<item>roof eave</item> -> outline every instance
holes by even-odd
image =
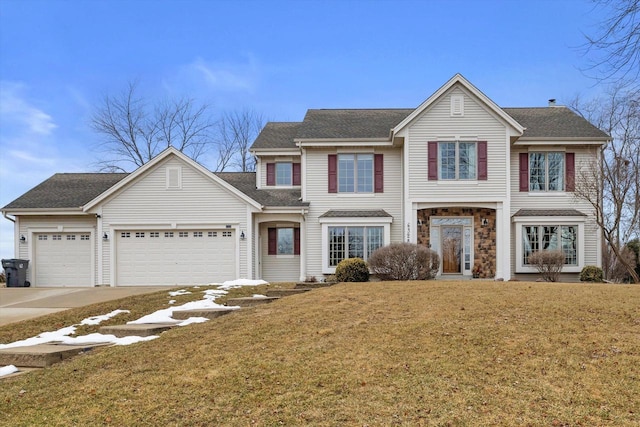
[[[602,145],[611,141],[611,138],[595,137],[561,137],[563,138],[555,137],[520,137],[513,145],[552,145],[556,144],[561,145]]]
[[[89,213],[83,211],[83,207],[78,207],[74,208],[4,208],[0,210],[0,212],[16,216],[35,215],[89,215]]]
[[[295,139],[296,145],[299,147],[324,147],[347,146],[361,145],[366,146],[393,146],[393,141],[389,138],[325,138],[323,139]]]

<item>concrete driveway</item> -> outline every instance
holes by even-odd
[[[14,288],[0,287],[0,326],[68,309],[140,294],[150,293],[169,288],[165,287],[105,287],[83,288]]]

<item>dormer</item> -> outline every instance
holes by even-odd
[[[268,122],[256,139],[250,150],[256,158],[256,188],[261,189],[283,189],[301,187],[301,150],[296,146],[294,139],[300,126],[300,122]]]

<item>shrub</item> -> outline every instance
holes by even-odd
[[[0,283],[6,283],[6,277],[4,272],[0,272]]]
[[[589,265],[583,268],[580,273],[580,280],[584,282],[603,282],[604,276],[603,271],[600,267]]]
[[[337,266],[335,272],[336,280],[340,282],[367,282],[369,279],[370,273],[366,262],[360,258],[349,258],[341,261]]]
[[[394,243],[378,249],[369,258],[369,264],[371,271],[375,274],[382,280],[427,280],[432,279],[437,275],[440,260],[438,254],[432,250],[420,245],[409,243]]]
[[[564,264],[565,257],[563,252],[555,250],[553,251],[539,251],[534,253],[529,256],[529,263],[538,270],[544,280],[548,282],[556,282]]]

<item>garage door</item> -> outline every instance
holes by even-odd
[[[121,286],[160,285],[179,285],[204,284],[236,279],[236,253],[235,234],[233,230],[222,229],[220,230],[146,230],[118,231],[116,246],[116,285]]]
[[[33,265],[35,272],[35,278],[32,282],[34,286],[42,287],[49,286],[60,286],[77,287],[92,286],[91,267],[91,235],[87,233],[40,233],[34,234],[35,250],[35,258]]]

